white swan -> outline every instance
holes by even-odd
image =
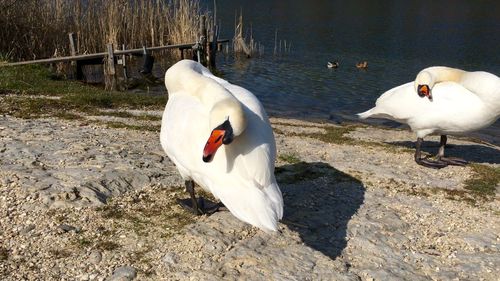
[[[274,175],[274,165],[276,154],[275,139],[266,113],[257,98],[249,91],[212,75],[205,67],[195,61],[183,60],[171,67],[165,74],[165,83],[170,96],[163,114],[160,137],[162,146],[168,156],[175,164],[186,183],[186,189],[190,193],[192,205],[195,213],[203,212],[203,208],[194,196],[194,181],[205,190],[210,192],[224,204],[232,214],[241,220],[267,231],[276,231],[283,212],[283,199]]]
[[[444,148],[447,140],[446,135],[459,135],[486,127],[495,122],[500,116],[500,78],[493,74],[481,71],[473,72],[468,72],[458,69],[446,67],[430,67],[421,71],[417,76],[415,81],[394,88],[386,92],[377,99],[375,107],[358,115],[363,119],[371,117],[389,119],[408,124],[417,136],[415,159],[418,164],[435,168],[440,168],[450,165],[463,165],[468,163],[462,159],[444,157]],[[421,157],[420,148],[423,138],[430,134],[441,134],[441,142],[436,161]]]

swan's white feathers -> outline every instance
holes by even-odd
[[[277,231],[278,220],[282,218],[283,208],[282,196],[274,176],[274,163],[276,155],[276,148],[271,126],[261,104],[253,94],[241,87],[233,85],[222,79],[213,76],[207,69],[192,61],[181,61],[168,70],[165,79],[169,94],[169,99],[163,115],[161,134],[161,143],[168,156],[175,163],[184,179],[190,179],[222,201],[232,214],[242,220],[267,231]],[[246,119],[246,128],[228,145],[221,145],[211,163],[203,163],[202,158],[203,148],[213,128],[209,123],[211,107],[223,98],[227,98],[226,94],[240,103]],[[225,90],[221,95],[220,88]]]
[[[413,81],[396,87],[384,93],[377,99],[375,107],[365,112],[358,114],[361,119],[372,117],[389,119],[408,124],[418,137],[424,137],[429,134],[435,133],[444,134],[461,134],[480,129],[490,125],[500,116],[500,79],[495,75],[485,72],[466,72],[459,70],[461,74],[460,79],[453,78],[459,82],[449,81],[439,81],[432,88],[432,102],[426,97],[420,97],[415,91]],[[443,67],[435,67],[426,69],[434,72]]]

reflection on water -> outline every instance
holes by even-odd
[[[231,0],[218,0],[217,5],[217,16],[222,25],[221,38],[232,38],[235,12],[241,9],[248,29],[251,21],[254,38],[265,46],[265,53],[260,57],[236,59],[232,56],[218,55],[217,65],[221,75],[230,82],[243,86],[256,94],[271,115],[300,118],[329,120],[335,122],[357,119],[355,114],[371,108],[379,95],[395,86],[411,81],[422,68],[434,65],[443,65],[470,70],[485,70],[500,75],[500,57],[498,53],[500,45],[500,20],[500,1],[452,1],[432,1],[432,6],[423,5],[421,1],[364,1],[360,0],[344,1],[317,0],[311,1],[257,0],[253,1]],[[493,125],[475,134],[485,140],[500,145],[500,120]],[[275,29],[280,39],[292,42],[291,53],[277,57],[273,56]],[[163,77],[167,65],[155,63],[154,72],[157,77]],[[381,120],[370,120],[369,122],[391,126],[400,126],[393,122]],[[356,69],[355,63],[368,60],[368,70]],[[339,69],[327,69],[327,61],[340,61]],[[149,87],[146,91],[164,94],[164,87]],[[212,0],[201,1],[212,10]],[[130,69],[134,74],[139,69]],[[138,67],[143,63],[139,59]]]
[[[354,114],[368,109],[373,106],[376,98],[386,90],[414,79],[420,69],[433,65],[445,65],[470,70],[484,70],[500,75],[499,37],[500,31],[500,1],[452,1],[432,1],[432,6],[423,5],[421,1],[329,1],[325,0],[305,1],[264,1],[218,0],[217,5],[217,15],[222,24],[222,38],[232,38],[235,11],[242,9],[245,22],[252,23],[253,36],[266,47],[265,55],[249,60],[218,56],[218,66],[225,79],[248,88],[257,95],[271,114],[308,118],[328,119],[335,121],[355,118]],[[293,43],[291,54],[275,58],[272,53],[276,27],[279,38]],[[487,140],[499,144],[500,121],[482,132]],[[337,69],[327,69],[326,62],[338,59],[341,66]],[[367,71],[357,69],[354,64],[363,60],[369,61]],[[204,1],[209,8],[214,1]]]

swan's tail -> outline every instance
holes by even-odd
[[[370,110],[360,113],[357,114],[360,119],[366,119],[372,116],[373,114],[373,112],[374,108],[370,109]]]
[[[215,196],[219,198],[234,216],[241,220],[257,227],[267,232],[276,231],[278,230],[278,223],[283,215],[283,201],[281,192],[276,182],[275,181],[267,187],[261,188],[253,186],[243,186],[239,188],[229,188],[213,190]]]

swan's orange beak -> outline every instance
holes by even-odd
[[[207,163],[212,161],[215,154],[217,150],[223,143],[224,136],[226,132],[227,131],[223,130],[214,129],[211,134],[204,148],[203,155],[203,161]]]
[[[432,97],[429,86],[427,85],[418,85],[417,89],[418,91],[418,95],[421,97],[428,97],[431,101],[432,99]]]

